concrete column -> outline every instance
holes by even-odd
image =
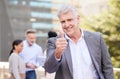
[[[11,48],[11,45],[13,40],[13,36],[11,26],[8,15],[5,3],[6,0],[0,0],[0,61],[8,61],[9,52]]]

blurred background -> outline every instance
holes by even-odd
[[[120,79],[120,33],[120,0],[0,0],[0,62],[1,60],[0,67],[0,79],[7,79],[7,76],[6,78],[3,76],[7,74],[8,62],[7,64],[9,52],[11,48],[11,44],[14,39],[24,39],[26,29],[33,28],[37,30],[37,43],[42,47],[44,51],[46,48],[47,35],[48,31],[53,30],[57,32],[60,28],[61,27],[59,21],[59,20],[57,17],[57,11],[60,6],[65,3],[68,3],[73,5],[77,7],[79,13],[81,18],[80,26],[83,30],[84,29],[92,31],[101,32],[107,44],[111,57],[112,62],[114,67],[115,77],[115,79]],[[41,68],[37,71],[44,73],[44,69]],[[43,73],[42,76],[37,79],[40,79],[45,78]]]

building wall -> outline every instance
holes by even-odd
[[[9,52],[11,48],[11,43],[13,39],[13,36],[11,27],[8,16],[6,11],[6,7],[4,1],[5,0],[1,0],[0,3],[0,61],[7,61],[9,54]]]

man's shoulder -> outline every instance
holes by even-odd
[[[52,37],[47,40],[55,41],[58,37],[59,38],[58,36],[56,37]]]
[[[27,42],[26,40],[23,40],[23,43],[24,45],[28,43]]]
[[[39,44],[35,43],[34,46],[41,49],[41,46]]]
[[[85,29],[84,33],[85,35],[96,36],[100,36],[102,34],[100,32],[96,32],[86,31]]]
[[[58,37],[57,35],[57,37],[53,37],[48,39],[48,43],[55,43],[55,42]]]

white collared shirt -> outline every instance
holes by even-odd
[[[71,54],[73,66],[73,79],[98,79],[98,77],[96,73],[96,71],[94,67],[91,59],[90,54],[88,50],[88,48],[84,39],[84,35],[82,30],[82,34],[80,38],[77,43],[77,44],[73,41],[66,35],[65,36],[66,39],[70,41],[68,41],[70,48]]]
[[[40,56],[43,56],[43,52],[41,47],[35,43],[31,46],[29,46],[26,40],[22,42],[24,43],[23,44],[24,46],[22,52],[19,54],[21,58],[22,58],[25,63],[33,64],[37,66],[37,67],[41,65]],[[27,71],[33,70],[34,69],[26,68],[26,72]]]

